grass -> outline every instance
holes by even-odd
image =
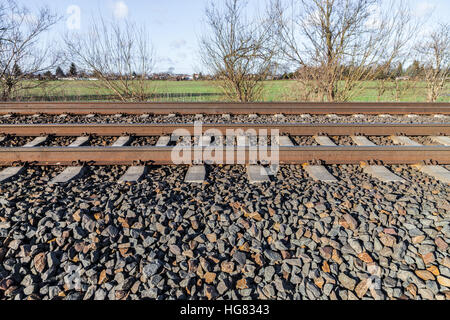
[[[214,81],[148,81],[148,92],[153,94],[152,101],[196,102],[219,101],[224,101],[224,97],[218,87],[214,85]],[[47,83],[45,87],[31,89],[23,95],[25,100],[45,100],[68,101],[91,101],[106,100],[110,99],[111,92],[107,89],[100,87],[100,83],[96,81],[53,81]],[[350,101],[359,102],[396,101],[395,94],[395,82],[386,82],[386,92],[378,98],[377,81],[368,81],[362,84],[362,90],[358,90],[354,96]],[[279,81],[268,81],[264,83],[264,89],[262,101],[288,101],[293,100],[287,97],[296,96],[295,91],[299,90],[294,81],[286,80]],[[426,84],[423,82],[418,82],[415,87],[404,91],[399,100],[403,102],[426,102]],[[447,84],[438,102],[450,102],[450,83]],[[407,86],[409,82],[405,82],[401,84]]]

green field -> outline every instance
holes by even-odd
[[[98,101],[111,99],[111,91],[101,87],[99,81],[53,81],[48,83],[43,87],[32,89],[21,93],[22,100],[80,101]],[[205,101],[225,101],[224,97],[213,81],[148,81],[146,84],[147,88],[146,92],[152,95],[150,101],[198,102]],[[289,80],[283,80],[281,81],[266,81],[264,84],[264,92],[262,101],[272,102],[273,101],[301,101],[301,93],[297,82]],[[358,102],[397,101],[395,86],[395,82],[390,82],[386,84],[386,90],[382,96],[378,97],[378,82],[374,81],[369,81],[362,84],[362,90],[357,90],[350,101]],[[426,101],[426,84],[420,81],[413,86],[405,81],[402,85],[405,89],[396,92],[401,93],[398,97],[398,101],[409,102],[422,102]],[[441,102],[450,102],[450,83],[447,83],[446,87],[438,101]]]

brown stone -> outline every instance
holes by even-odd
[[[319,235],[315,230],[312,234],[312,237],[311,238],[314,242],[319,243],[321,242],[320,239]]]
[[[224,272],[231,274],[234,272],[234,267],[235,267],[233,262],[229,261],[230,262],[225,261],[221,263],[221,271]]]
[[[237,281],[236,288],[239,289],[246,289],[248,288],[247,284],[247,280],[245,278],[241,278],[243,279]]]
[[[100,220],[102,218],[102,214],[97,212],[97,213],[94,214],[95,221],[96,220]]]
[[[415,273],[419,278],[425,281],[430,280],[435,280],[435,278],[433,274],[429,271],[425,270],[416,270]]]
[[[324,246],[326,247],[321,247],[319,250],[321,255],[326,259],[328,260],[328,259],[332,258],[333,250],[334,249],[330,246]]]
[[[211,256],[208,258],[216,264],[217,264],[221,261],[213,256]]]
[[[437,279],[438,283],[443,286],[450,288],[450,278],[449,278],[442,276],[438,276]]]
[[[358,258],[364,262],[368,263],[372,263],[373,261],[373,260],[370,255],[366,252],[361,252],[363,253],[358,254]]]
[[[325,281],[322,277],[317,277],[319,278],[314,279],[314,282],[317,287],[321,289],[322,289],[323,285],[324,285]]]
[[[33,260],[34,266],[37,272],[42,273],[44,270],[47,264],[46,257],[45,253],[40,253],[36,255]]]
[[[406,288],[411,295],[415,298],[417,294],[417,290],[418,290],[416,285],[412,283],[410,284],[406,287]]]
[[[120,217],[119,216],[118,221],[121,225],[124,228],[129,229],[130,227],[127,219]]]
[[[322,265],[322,271],[326,273],[330,273],[330,268],[328,263],[326,262],[328,261],[324,261],[324,263]]]
[[[81,212],[82,211],[78,210],[72,215],[73,219],[77,222],[80,222],[81,220]]]
[[[345,229],[349,229],[350,228],[349,224],[344,220],[346,219],[340,218],[339,221],[339,225],[345,228]]]
[[[341,257],[339,252],[335,249],[334,249],[332,254],[332,258],[336,263],[341,264],[343,261]]]
[[[262,259],[261,254],[257,253],[257,254],[252,255],[252,257],[257,265],[262,266],[263,266],[263,262]]]
[[[247,215],[247,212],[244,216],[248,218],[252,219],[259,222],[263,220],[263,219],[259,213],[255,212],[253,213],[248,213]]]
[[[247,220],[241,219],[239,222],[241,226],[245,229],[249,229],[251,226],[250,224]]]
[[[418,235],[420,236],[416,236],[412,238],[413,245],[414,244],[418,244],[424,241],[425,240],[425,236],[423,235]]]
[[[450,259],[447,255],[446,257],[442,259],[441,264],[446,267],[449,268],[450,268]]]
[[[282,250],[281,253],[283,260],[286,260],[291,258],[291,254],[288,252],[290,251]]]
[[[393,247],[396,243],[396,238],[393,236],[388,234],[382,233],[379,236],[380,240],[383,244],[385,246],[389,247]]]
[[[435,261],[435,257],[433,253],[434,252],[430,252],[424,255],[422,255],[422,258],[425,264],[427,265],[431,264]]]
[[[397,235],[397,233],[395,229],[391,228],[386,228],[382,231],[384,231],[384,233],[392,235]]]
[[[441,251],[446,251],[448,247],[448,244],[440,237],[439,237],[435,239],[435,242],[438,247]]]
[[[368,291],[370,282],[369,279],[365,279],[365,280],[360,281],[356,287],[355,286],[355,291],[357,295],[360,299],[364,297],[367,292]]]
[[[208,272],[204,274],[204,278],[206,283],[209,284],[213,283],[215,281],[216,277],[216,273]]]
[[[128,248],[123,248],[119,249],[119,251],[123,258],[124,256],[125,258],[132,255],[129,253],[128,252]]]
[[[250,250],[250,244],[249,246],[248,242],[246,242],[240,246],[239,249],[241,251],[245,252],[249,252]]]
[[[358,223],[355,218],[353,218],[350,214],[346,214],[343,216],[345,220],[348,224],[350,229],[353,230],[354,230],[358,227]]]
[[[340,204],[342,206],[348,209],[354,208],[353,207],[352,203],[348,200],[345,200],[344,202]]]
[[[187,251],[183,251],[182,254],[182,255],[187,257],[189,258],[193,258],[194,256],[194,254],[192,250],[185,250]]]
[[[213,243],[215,243],[217,241],[217,237],[215,233],[209,233],[211,234],[207,234],[206,236],[209,241]]]
[[[307,238],[311,238],[311,232],[309,228],[303,228],[302,226],[302,236],[306,237]]]
[[[102,284],[107,280],[106,269],[104,270],[100,273],[98,281],[98,285],[101,285]]]
[[[192,228],[195,230],[197,230],[199,228],[199,224],[197,220],[192,220],[191,223]]]
[[[435,266],[434,265],[427,268],[427,270],[431,272],[433,275],[438,276],[440,275],[439,269]]]
[[[315,203],[309,202],[305,205],[306,207],[312,209],[310,208],[314,208],[315,205],[313,204]]]

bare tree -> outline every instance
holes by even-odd
[[[298,68],[306,68],[315,72],[309,72],[308,76],[315,84],[317,93],[320,99],[330,101],[346,101],[363,89],[363,81],[375,79],[380,72],[388,69],[402,53],[417,27],[418,23],[413,19],[409,9],[403,0],[391,1],[387,6],[384,0],[293,0],[288,2],[280,0],[272,0],[271,13],[274,24],[277,28],[277,37],[285,58],[289,61],[294,62]]]
[[[27,7],[21,6],[16,2],[12,0],[8,0],[0,3],[0,80],[1,94],[0,99],[4,101],[15,98],[19,99],[24,90],[35,88],[44,85],[45,81],[26,81],[34,75],[48,71],[55,68],[61,58],[58,51],[54,46],[46,45],[42,37],[59,21],[59,17],[55,14],[51,12],[49,8],[45,7],[40,8],[37,13],[31,12]]]
[[[248,17],[246,10],[248,3],[244,0],[226,0],[219,5],[211,2],[205,11],[207,31],[200,40],[200,53],[203,63],[218,80],[217,83],[229,100],[242,102],[257,101],[262,97],[263,89],[263,82],[274,69],[274,57],[276,52],[272,39],[273,32],[268,20],[254,17]]]
[[[67,47],[68,59],[87,72],[93,73],[99,80],[100,86],[109,90],[116,99],[123,101],[146,101],[151,93],[151,84],[148,78],[154,66],[154,51],[146,30],[145,29],[127,21],[120,23],[116,21],[107,22],[103,19],[93,19],[90,30],[87,34],[79,35],[70,34],[65,37],[65,43]]]
[[[411,97],[411,93],[413,93],[418,89],[420,81],[417,77],[411,77],[407,78],[396,78],[393,83],[391,88],[393,99],[397,102],[399,102],[403,100],[407,100],[408,97]]]
[[[427,100],[430,102],[436,102],[445,86],[447,80],[450,75],[450,24],[439,24],[437,28],[433,31],[418,44],[415,49],[424,65],[423,67],[427,89]]]

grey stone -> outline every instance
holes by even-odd
[[[157,260],[156,260],[154,261],[153,261],[144,266],[143,270],[143,274],[147,277],[151,277],[156,274],[161,270],[162,266],[162,265],[161,261]]]
[[[245,253],[240,251],[236,251],[233,256],[233,259],[238,263],[241,265],[245,265],[246,261],[246,257]]]
[[[282,255],[277,252],[273,251],[269,249],[264,251],[264,255],[273,263],[280,262],[282,259]]]

